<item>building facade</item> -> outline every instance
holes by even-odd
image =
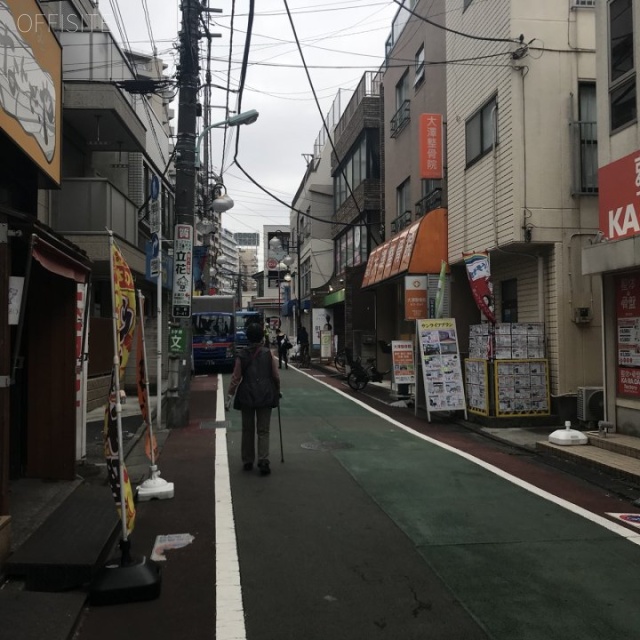
[[[640,78],[635,60],[639,59],[640,3],[636,0],[610,0],[596,3],[597,83],[597,112],[599,187],[599,219],[597,236],[582,250],[582,270],[585,275],[596,280],[603,291],[601,313],[603,318],[604,386],[605,417],[619,433],[640,436],[640,347],[637,292],[640,285],[640,225],[637,218],[640,205],[638,193],[640,158],[637,93]]]
[[[546,355],[549,362],[549,381],[553,412],[575,418],[577,388],[602,383],[600,284],[597,278],[581,272],[581,253],[598,232],[595,115],[595,28],[593,3],[547,0],[532,3],[521,0],[459,1],[456,8],[447,3],[446,64],[447,107],[446,112],[448,182],[448,259],[452,274],[452,315],[456,317],[462,342],[468,334],[468,326],[482,320],[473,303],[462,257],[465,252],[489,252],[496,322],[544,323]]]

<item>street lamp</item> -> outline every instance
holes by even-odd
[[[301,292],[300,269],[300,237],[297,233],[297,245],[291,245],[288,239],[283,243],[282,239],[286,233],[276,229],[273,236],[269,241],[269,246],[272,251],[276,252],[283,249],[286,253],[278,267],[282,264],[287,272],[286,281],[290,282],[292,278],[290,274],[290,266],[294,263],[294,259],[289,252],[292,251],[296,253],[298,257],[297,274],[297,287],[296,296],[297,300],[296,305],[300,314],[301,310],[300,298]],[[296,333],[298,323],[302,320],[294,316],[294,322]]]
[[[258,118],[259,112],[253,109],[234,116],[230,117],[225,120],[208,126],[204,128],[197,138],[195,156],[195,168],[200,169],[200,148],[204,137],[211,129],[226,126],[236,126],[253,124]]]

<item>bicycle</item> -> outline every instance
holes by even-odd
[[[308,345],[302,345],[300,349],[299,358],[299,368],[310,368],[310,354]]]
[[[346,367],[347,361],[346,354],[344,348],[336,353],[334,360],[334,365],[337,371],[343,375],[346,371]]]
[[[347,378],[347,382],[350,388],[356,391],[360,391],[364,389],[369,382],[381,382],[383,378],[390,371],[379,371],[374,360],[368,360],[368,364],[365,368],[362,363],[360,358],[350,361],[350,371]]]

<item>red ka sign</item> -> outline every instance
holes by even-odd
[[[599,169],[598,175],[599,185],[599,228],[608,240],[615,240],[640,234],[640,222],[639,218],[640,210],[640,151],[636,151]]]

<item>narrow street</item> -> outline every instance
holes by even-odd
[[[75,635],[76,640],[110,638],[117,627],[120,638],[208,638],[289,639],[444,638],[547,639],[633,637],[640,625],[635,595],[640,587],[638,533],[605,514],[634,510],[631,505],[584,481],[452,424],[428,424],[405,409],[390,409],[393,418],[365,405],[352,393],[328,387],[325,374],[311,375],[291,368],[283,373],[282,427],[284,463],[281,459],[277,411],[272,415],[271,477],[243,471],[239,457],[239,414],[232,411],[225,422],[214,408],[214,377],[198,378],[194,401],[205,400],[188,429],[172,431],[160,456],[163,473],[177,485],[174,500],[140,504],[133,546],[140,553],[150,553],[157,534],[188,533],[195,537],[191,545],[165,553],[161,598],[154,601],[86,608]],[[223,474],[228,467],[234,522],[225,523],[219,505],[229,500]],[[233,574],[234,553],[228,542],[235,526],[239,577]]]

